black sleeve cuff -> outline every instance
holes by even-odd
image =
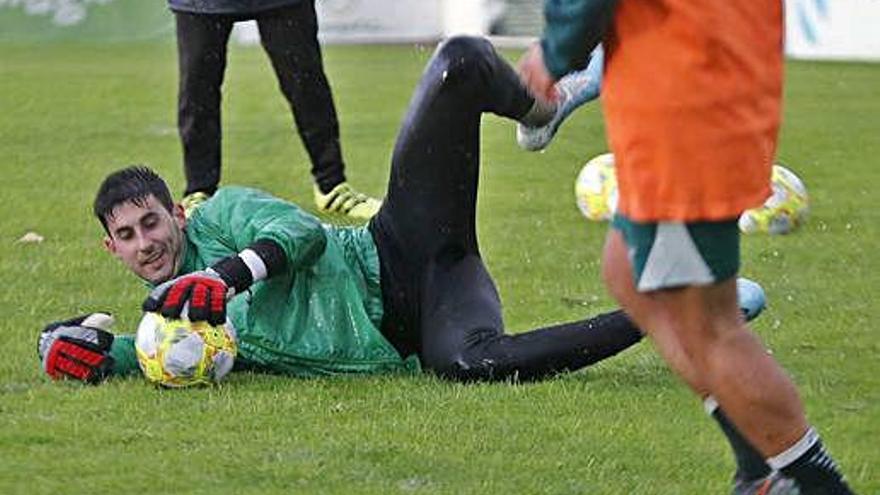
[[[275,241],[267,239],[260,239],[249,246],[263,261],[267,270],[267,278],[271,277],[286,270],[287,266],[287,255],[281,246]]]
[[[211,269],[219,275],[228,286],[233,288],[235,294],[243,292],[253,283],[253,278],[250,269],[238,255],[234,255],[223,259],[211,266]]]
[[[235,293],[240,293],[248,289],[254,281],[254,274],[239,254],[225,258],[211,267],[224,281],[228,286],[234,288]],[[261,239],[247,247],[258,256],[265,266],[266,270],[265,279],[285,270],[287,265],[287,257],[282,247],[275,240]],[[260,279],[263,273],[259,273]]]

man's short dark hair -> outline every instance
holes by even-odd
[[[168,186],[161,177],[148,167],[140,165],[133,165],[112,173],[105,178],[98,191],[93,204],[93,212],[101,223],[105,231],[109,234],[107,221],[116,207],[127,202],[143,207],[148,197],[152,194],[170,213],[173,209],[174,204]]]

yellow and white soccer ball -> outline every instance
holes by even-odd
[[[740,230],[744,233],[762,232],[772,234],[786,234],[792,232],[806,221],[809,211],[809,199],[806,187],[801,179],[789,169],[779,164],[775,164],[772,169],[771,183],[772,193],[762,206],[745,211],[740,217],[738,222]]]
[[[224,325],[215,326],[204,321],[194,322],[184,319],[167,319],[158,313],[146,312],[139,325],[135,343],[137,357],[141,370],[148,381],[164,387],[175,388],[218,383],[232,368],[237,352],[237,343],[235,331],[229,319]]]
[[[589,160],[582,168],[575,181],[575,195],[578,208],[587,219],[595,221],[605,221],[611,219],[617,207],[618,193],[614,164],[614,155],[610,153],[604,153]]]

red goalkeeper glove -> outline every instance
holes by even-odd
[[[38,354],[42,363],[43,370],[53,379],[69,378],[92,384],[100,383],[109,375],[114,362],[109,352],[115,336],[107,330],[114,324],[112,316],[105,313],[94,313],[67,320],[50,324],[41,332],[38,343]]]
[[[179,318],[183,316],[184,308],[188,308],[185,316],[191,321],[207,321],[215,326],[226,322],[226,302],[236,294],[244,293],[255,282],[266,278],[286,269],[287,261],[285,252],[277,242],[271,240],[263,239],[255,242],[238,254],[222,259],[207,269],[184,275],[166,282],[156,287],[143,303],[143,310],[147,312],[158,312],[169,318]]]
[[[213,325],[223,324],[226,320],[226,302],[235,292],[217,273],[210,270],[204,270],[177,277],[158,286],[152,291],[143,304],[143,310],[149,312],[158,312],[169,318],[181,318],[187,308],[185,316],[191,321],[207,321]]]

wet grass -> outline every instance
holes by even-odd
[[[134,329],[144,289],[100,249],[100,226],[89,216],[93,191],[106,172],[132,162],[147,163],[166,175],[176,193],[184,187],[175,124],[175,57],[173,45],[9,45],[0,45],[0,161],[2,206],[0,276],[4,286],[0,306],[0,493],[117,493],[143,489],[166,493],[655,493],[660,494],[725,493],[733,463],[719,432],[646,344],[589,370],[535,385],[455,385],[426,376],[296,380],[278,376],[234,375],[218,389],[166,392],[154,390],[138,379],[120,380],[94,389],[48,382],[40,372],[35,351],[36,334],[45,322],[95,309],[114,311],[121,331]],[[812,420],[860,493],[879,492],[880,348],[876,338],[880,282],[878,191],[880,187],[880,100],[875,96],[880,65],[790,62],[780,159],[803,177],[813,198],[813,215],[804,229],[789,237],[751,237],[743,240],[744,272],[766,286],[770,307],[754,327],[798,383]],[[583,222],[573,203],[574,176],[586,159],[606,150],[598,107],[576,113],[547,153],[526,154],[514,146],[512,124],[491,116],[485,119],[479,225],[483,250],[501,291],[507,323],[513,332],[612,308],[599,279],[599,254],[605,226]],[[402,115],[431,47],[327,47],[325,57],[338,108],[350,182],[373,195],[382,196],[392,144]],[[266,189],[312,208],[308,163],[264,54],[257,48],[235,48],[231,53],[225,96],[224,180]],[[31,230],[45,238],[40,244],[15,242]]]

